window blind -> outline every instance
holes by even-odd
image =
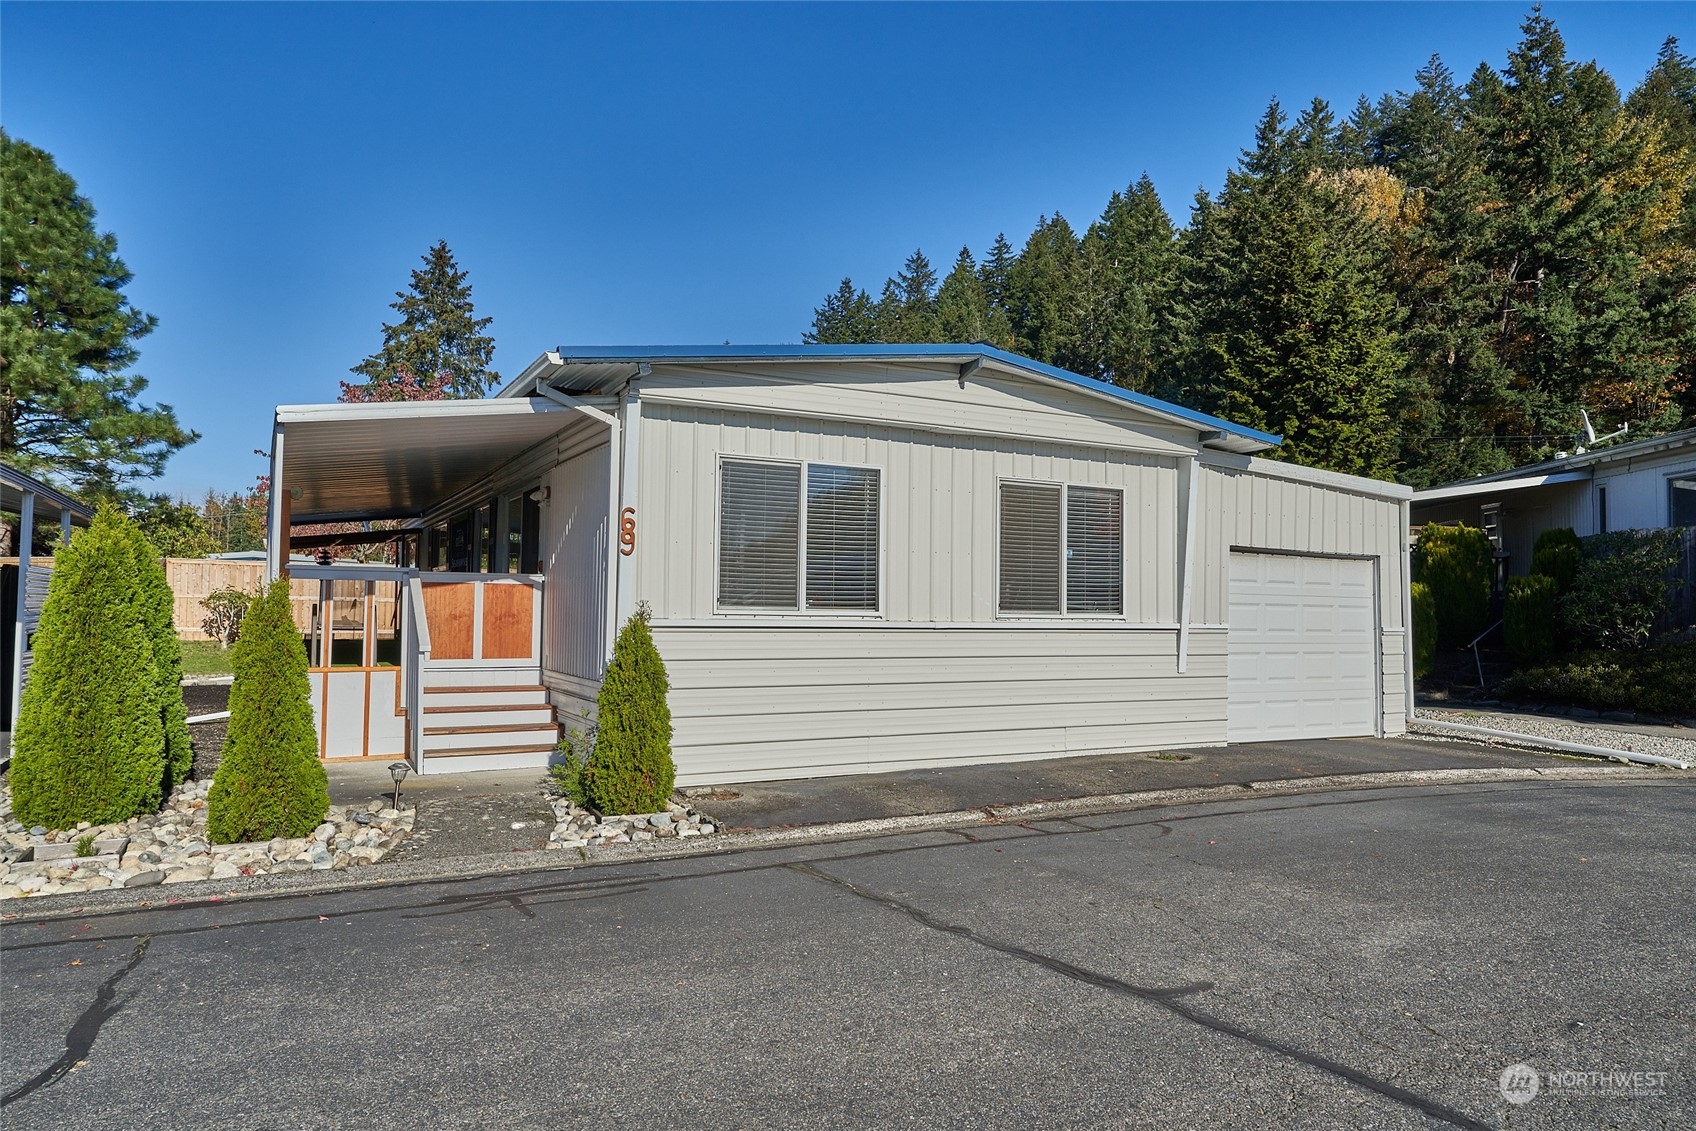
[[[1057,486],[1003,483],[1000,490],[999,608],[1002,612],[1025,613],[1059,613],[1061,606],[1061,489]]]
[[[1120,490],[1069,485],[1067,489],[1066,558],[1066,604],[1068,613],[1122,613],[1123,497]]]
[[[799,599],[798,536],[801,468],[793,465],[727,461],[721,465],[719,572],[719,605],[726,607],[767,608],[797,608]]]
[[[812,464],[807,466],[806,603],[808,608],[876,610],[878,606],[879,506],[878,472],[874,469],[840,467]]]

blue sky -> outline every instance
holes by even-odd
[[[916,245],[944,270],[962,243],[981,254],[999,230],[1018,246],[1043,212],[1087,224],[1110,194],[1146,170],[1180,222],[1198,185],[1216,190],[1271,96],[1297,109],[1318,94],[1346,113],[1358,96],[1412,87],[1414,71],[1436,52],[1463,78],[1481,61],[1502,66],[1527,8],[1521,5],[765,5],[37,4],[0,4],[0,121],[12,135],[50,150],[92,200],[136,277],[127,293],[161,321],[136,368],[204,439],[176,456],[155,489],[192,495],[244,485],[260,472],[273,404],[333,400],[346,369],[377,348],[388,305],[429,243],[445,238],[470,274],[479,313],[494,316],[498,370],[511,377],[542,351],[564,344],[798,342],[818,301],[847,273],[873,293]],[[1629,90],[1668,33],[1696,46],[1696,4],[1549,4],[1574,58],[1595,59]]]

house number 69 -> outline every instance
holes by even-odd
[[[636,520],[634,507],[625,507],[621,512],[620,529],[619,533],[620,553],[626,557],[633,553],[636,542]]]

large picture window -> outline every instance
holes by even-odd
[[[726,460],[721,464],[718,601],[719,607],[777,610],[876,610],[879,606],[879,471],[871,468]]]
[[[998,611],[1003,614],[1022,615],[1094,614],[1119,615],[1123,610],[1123,493],[1117,489],[1049,484],[1002,482],[1000,492]]]

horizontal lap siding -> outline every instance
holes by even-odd
[[[1224,742],[1226,637],[1213,631],[1194,634],[1188,673],[1176,674],[1176,632],[1138,629],[1056,630],[1003,626],[956,627],[753,628],[748,627],[657,627],[654,636],[670,673],[675,755],[680,784],[764,780]]]

